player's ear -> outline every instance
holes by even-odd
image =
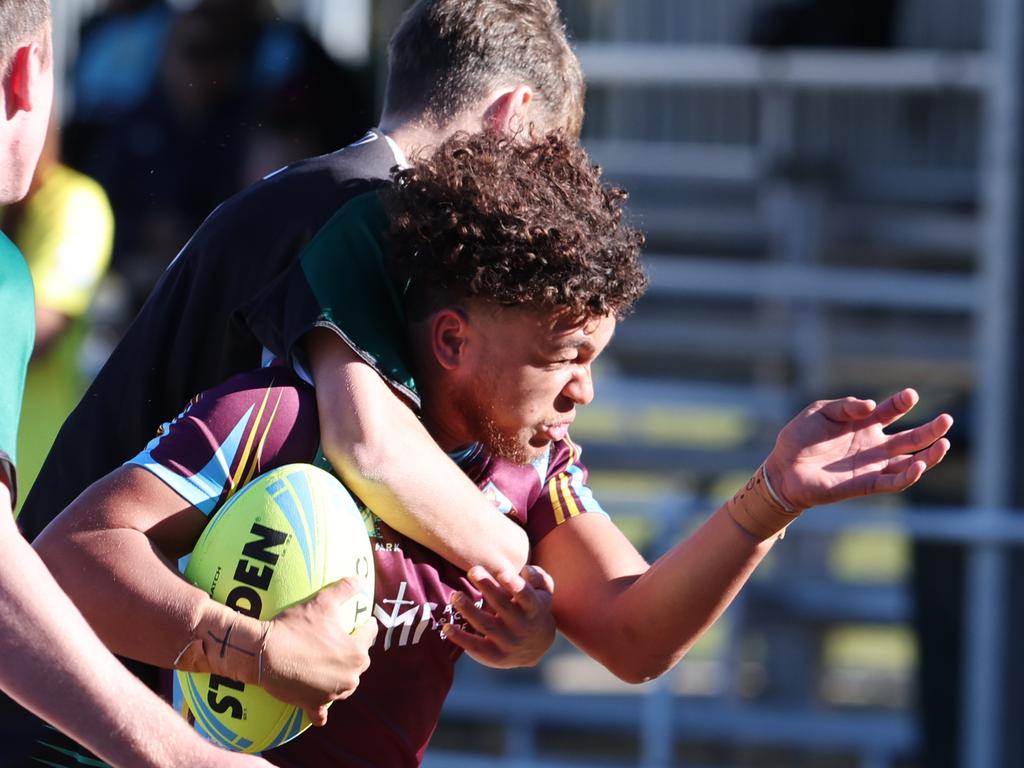
[[[462,310],[457,308],[445,308],[435,313],[431,320],[431,348],[438,365],[447,370],[455,370],[465,360],[469,330],[468,318]]]
[[[33,108],[38,92],[38,85],[43,72],[43,51],[39,42],[22,45],[16,49],[10,60],[7,76],[4,82],[7,117],[9,120],[17,111],[29,111]]]
[[[529,124],[528,117],[529,109],[533,99],[533,92],[531,87],[523,83],[514,88],[500,91],[492,94],[490,102],[484,114],[484,128],[504,133],[512,133],[525,129]]]

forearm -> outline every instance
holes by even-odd
[[[16,531],[9,510],[0,508],[0,538],[5,554],[0,576],[0,653],[6,661],[0,665],[0,687],[20,703],[77,740],[114,766],[229,765],[229,757],[204,743],[172,710],[130,673],[106,649],[24,539]],[[230,764],[243,764],[231,757]]]
[[[35,546],[61,586],[75,603],[104,643],[116,654],[165,668],[171,668],[181,651],[193,639],[193,631],[206,611],[230,610],[215,603],[202,591],[184,581],[154,549],[145,534],[131,529],[77,530],[64,537],[50,535],[48,529],[37,540]]]
[[[437,552],[445,559],[464,569],[480,564],[493,573],[517,573],[527,561],[529,546],[525,531],[498,512],[449,457],[443,453],[413,413],[369,366],[330,331],[311,333],[307,346],[316,383],[322,446],[326,456],[344,483],[392,528]]]
[[[42,532],[33,545],[60,585],[74,601],[100,638],[117,654],[170,669],[184,649],[194,640],[199,626],[224,628],[237,624],[238,638],[261,635],[260,623],[213,601],[205,592],[186,582],[150,536],[176,524],[185,531],[184,539],[194,541],[205,520],[195,509],[181,515],[190,521],[185,524],[160,519],[183,502],[177,500],[165,511],[163,498],[177,499],[160,481],[141,468],[123,468],[90,487]],[[162,544],[163,550],[172,556],[186,550],[184,544]],[[136,509],[156,516],[151,519],[132,522]]]
[[[441,452],[419,424],[415,423],[402,430],[392,430],[389,434],[402,436],[394,442],[403,447],[402,456],[388,458],[371,449],[372,458],[363,452],[355,451],[364,461],[345,465],[343,458],[338,461],[343,482],[392,528],[438,553],[442,558],[465,570],[478,564],[495,573],[517,573],[526,563],[530,546],[525,531],[498,511],[456,465]],[[409,456],[416,456],[416,461],[409,461]]]
[[[775,539],[760,542],[738,526],[722,507],[696,531],[652,564],[650,568],[622,590],[607,612],[611,625],[604,634],[602,654],[609,664],[614,663],[625,677],[636,682],[658,676],[676,664],[727,608],[770,549]]]
[[[775,537],[762,540],[741,528],[724,505],[693,533],[649,566],[610,520],[594,515],[581,516],[552,531],[536,548],[536,560],[555,579],[554,612],[560,630],[576,644],[619,677],[630,682],[640,682],[658,676],[676,664],[728,606],[771,547]]]

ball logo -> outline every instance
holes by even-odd
[[[244,692],[245,684],[211,673],[209,683],[209,689],[207,695],[207,702],[214,711],[220,714],[229,714],[234,720],[244,720],[244,709],[240,700],[234,696],[228,695],[218,698],[221,686],[240,692]]]
[[[270,551],[271,548],[283,545],[288,539],[288,533],[275,530],[254,522],[250,532],[257,537],[245,545],[234,573],[234,580],[239,584],[232,589],[227,598],[226,605],[250,617],[259,618],[262,611],[262,598],[259,593],[264,592],[269,588],[274,572],[273,566],[278,562],[279,555]],[[252,561],[264,564],[255,566]]]

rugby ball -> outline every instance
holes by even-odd
[[[372,616],[374,571],[372,550],[361,511],[345,487],[329,473],[310,464],[289,464],[260,475],[234,494],[210,520],[190,556],[184,575],[189,582],[207,592],[213,599],[247,615],[268,620],[287,607],[310,597],[323,587],[347,576],[359,575],[367,585],[367,594],[359,593],[345,603],[347,626],[352,631]],[[176,671],[175,697],[184,715],[194,718],[194,727],[208,739],[225,748],[247,752],[261,752],[289,741],[311,725],[300,708],[279,701],[261,688],[209,674]]]

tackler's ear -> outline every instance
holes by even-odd
[[[502,133],[512,134],[526,129],[530,123],[528,116],[533,97],[533,92],[531,87],[523,83],[513,88],[502,89],[492,94],[490,103],[484,114],[484,128]]]
[[[430,319],[431,348],[438,365],[447,370],[456,370],[465,360],[470,337],[470,327],[468,317],[464,311],[457,308],[449,307],[438,311]]]

